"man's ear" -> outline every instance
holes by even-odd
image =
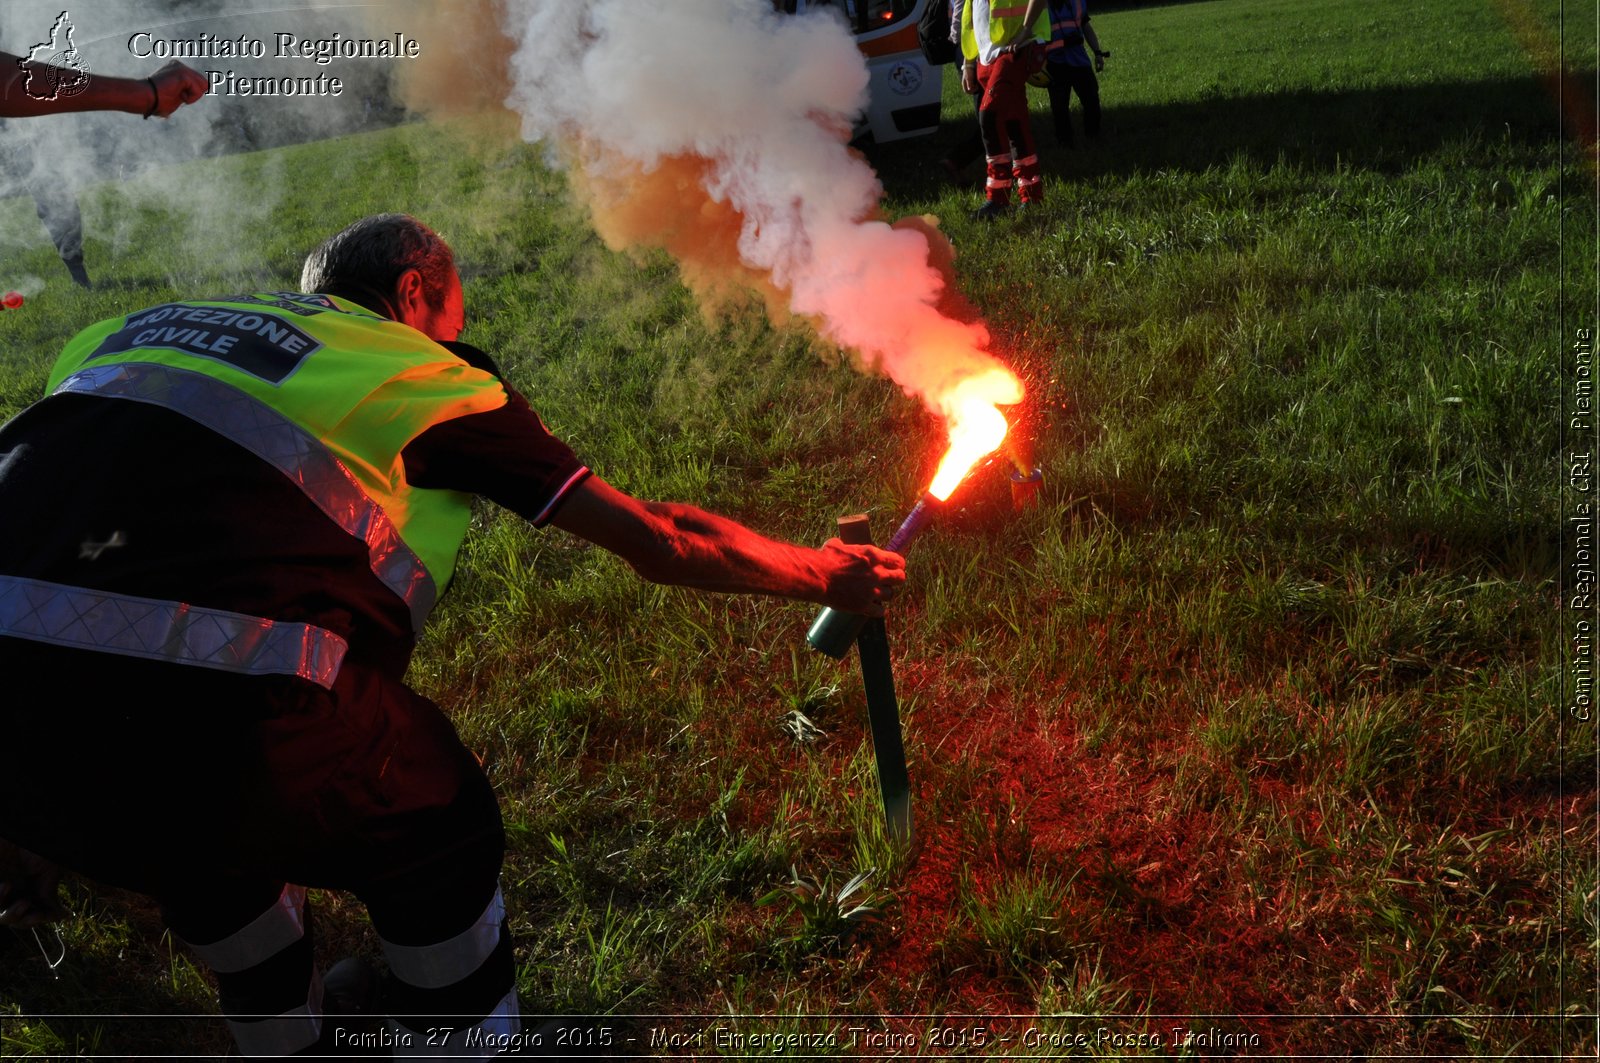
[[[428,308],[425,287],[421,273],[417,268],[411,268],[403,272],[397,279],[395,285],[395,308],[400,322],[415,327],[423,320]]]

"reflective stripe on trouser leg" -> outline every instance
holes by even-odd
[[[273,904],[239,930],[209,944],[188,943],[192,951],[216,973],[229,1026],[242,1053],[247,1056],[281,1056],[315,1045],[321,1034],[322,983],[311,964],[303,888],[287,884]],[[242,1014],[238,1006],[240,999],[257,999],[264,990],[268,999],[279,1003],[299,986],[306,986],[305,1003],[282,1012],[263,1016]]]
[[[512,974],[503,895],[498,887],[483,912],[463,931],[446,940],[428,946],[404,946],[380,938],[395,984],[393,996],[407,1002],[407,1006],[396,1011],[404,1021],[392,1024],[395,1032],[411,1034],[396,1045],[396,1057],[484,1058],[509,1044],[522,1027],[514,985],[509,984]],[[450,1026],[444,1017],[459,1014],[471,999],[480,1002],[445,1044],[430,1043],[415,1026],[419,1012],[437,1013],[422,1024],[429,1027]],[[486,999],[496,1001],[486,1008],[482,1002]]]
[[[1036,203],[1043,201],[1042,175],[1038,156],[1036,153],[1017,160],[1015,172],[1016,181],[1021,199],[1025,202]]]
[[[402,946],[380,939],[392,974],[403,982],[421,989],[439,989],[458,983],[476,971],[495,949],[499,942],[505,917],[505,910],[502,892],[497,888],[484,912],[470,927],[446,941],[426,946]]]
[[[1012,182],[1012,165],[1009,155],[986,156],[986,199],[1004,204],[1009,201],[1009,192]]]
[[[316,1045],[320,1038],[322,1029],[323,987],[320,975],[313,970],[306,1005],[271,1017],[246,1019],[230,1017],[226,1020],[242,1055],[253,1058],[291,1055]]]
[[[305,888],[287,884],[275,903],[254,920],[238,931],[218,941],[208,944],[186,942],[194,953],[215,972],[222,974],[235,973],[258,965],[302,938],[305,933]]]

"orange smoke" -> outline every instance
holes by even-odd
[[[761,0],[677,0],[665,6],[627,0],[519,0],[515,3],[405,0],[383,7],[383,19],[435,44],[430,63],[404,67],[399,89],[407,105],[435,117],[517,111],[524,139],[544,143],[566,162],[571,189],[590,212],[596,231],[612,250],[664,249],[678,262],[682,278],[707,309],[722,309],[755,292],[778,324],[799,318],[833,346],[852,352],[859,364],[889,377],[948,423],[953,447],[938,480],[947,495],[974,462],[1000,445],[1006,428],[997,406],[1021,401],[1021,381],[986,350],[989,334],[954,289],[954,250],[930,217],[887,224],[878,214],[883,187],[862,158],[846,148],[852,117],[866,99],[866,65],[843,21],[823,11],[780,18]]]
[[[772,281],[770,273],[747,266],[740,256],[738,243],[745,219],[730,203],[712,197],[706,189],[713,161],[694,155],[665,157],[648,169],[599,145],[586,144],[569,158],[568,183],[576,199],[588,209],[597,233],[609,248],[620,253],[659,246],[677,261],[683,280],[708,310],[716,310],[751,292],[760,297],[770,318],[779,326],[790,320],[789,292]],[[944,280],[937,309],[943,316],[962,321],[978,321],[980,314],[961,293],[956,282],[954,246],[939,228],[937,216],[913,215],[890,222],[892,229],[919,232],[929,243],[929,264]]]
[[[472,116],[505,117],[515,115],[505,103],[512,88],[511,59],[517,44],[505,33],[497,14],[499,4],[480,0],[400,0],[364,8],[371,26],[388,34],[399,30],[426,43],[416,59],[394,64],[397,94],[404,105],[412,111],[434,118],[458,118]]]
[[[788,294],[772,283],[769,275],[742,263],[738,245],[744,218],[727,202],[714,199],[705,189],[711,162],[696,156],[667,156],[649,169],[600,145],[586,144],[581,152],[587,162],[574,161],[569,168],[569,185],[577,199],[589,209],[597,234],[614,252],[656,247],[666,250],[677,262],[681,276],[707,310],[716,310],[753,291],[762,298],[770,317],[780,325],[789,319]]]

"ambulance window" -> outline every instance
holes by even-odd
[[[920,0],[773,0],[774,9],[784,13],[794,14],[806,7],[834,6],[840,10],[855,33],[860,34],[880,29],[900,21],[914,13]]]
[[[910,15],[917,5],[917,0],[857,0],[858,13],[857,32],[864,32],[890,25]]]

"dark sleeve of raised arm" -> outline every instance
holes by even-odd
[[[452,490],[481,495],[517,513],[537,526],[546,523],[573,489],[589,475],[589,471],[565,443],[550,433],[522,395],[506,384],[507,404],[494,410],[463,416],[432,426],[405,447],[402,456],[408,481],[416,487]],[[465,344],[444,344],[470,364],[500,376],[497,366],[483,353]]]

